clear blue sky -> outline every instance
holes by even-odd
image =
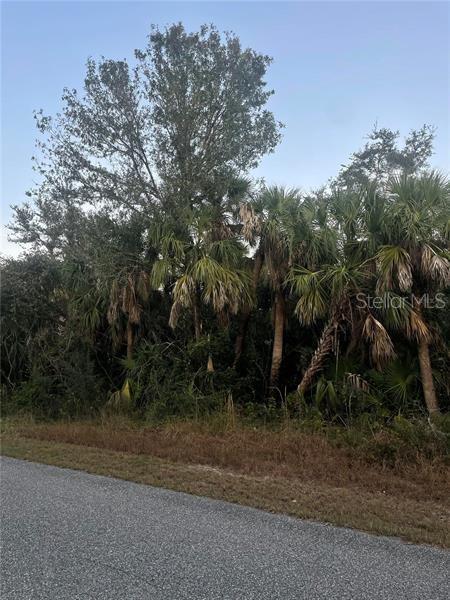
[[[404,134],[427,122],[438,127],[433,166],[448,172],[450,130],[449,60],[449,4],[444,2],[70,2],[35,2],[2,2],[2,217],[4,223],[10,216],[8,205],[23,202],[25,192],[36,180],[30,164],[36,136],[32,110],[41,108],[50,115],[58,111],[63,86],[81,88],[86,57],[133,58],[133,49],[143,47],[151,24],[165,25],[181,20],[190,31],[205,22],[213,22],[220,30],[232,30],[240,36],[242,43],[275,58],[266,79],[276,93],[269,104],[277,118],[285,123],[284,139],[274,154],[265,158],[256,173],[270,182],[308,188],[318,186],[335,174],[351,153],[363,145],[363,139],[374,123],[399,130]],[[10,252],[14,249],[3,240],[3,249]]]

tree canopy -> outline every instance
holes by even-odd
[[[17,240],[35,243],[52,251],[84,247],[86,228],[95,227],[98,220],[112,214],[118,220],[138,215],[145,222],[158,211],[169,212],[175,218],[188,218],[195,209],[220,204],[232,181],[256,165],[264,154],[273,151],[280,139],[280,125],[265,105],[273,92],[267,88],[264,78],[271,59],[248,49],[243,49],[237,37],[231,34],[221,35],[214,26],[203,26],[198,33],[188,34],[180,23],[161,31],[153,27],[146,49],[136,52],[136,65],[132,67],[124,60],[88,60],[83,93],[64,89],[62,112],[54,117],[36,113],[37,127],[43,135],[39,143],[40,154],[35,165],[43,183],[29,193],[34,202],[16,207],[13,229]]]
[[[29,246],[24,258],[3,260],[2,303],[2,381],[10,405],[50,415],[86,413],[105,408],[125,382],[135,411],[154,416],[191,415],[215,410],[232,396],[243,411],[265,411],[277,405],[301,414],[314,410],[324,418],[343,421],[357,415],[386,419],[398,413],[432,415],[448,409],[450,252],[450,186],[447,177],[428,169],[434,133],[428,125],[411,132],[400,149],[397,132],[375,127],[364,149],[355,153],[330,185],[311,194],[251,180],[251,169],[279,143],[281,126],[266,106],[272,92],[264,82],[271,58],[242,47],[238,38],[208,25],[191,34],[179,23],[165,29],[153,28],[144,49],[136,52],[135,62],[89,59],[83,92],[64,90],[61,114],[51,117],[36,113],[36,123],[42,135],[37,166],[41,184],[29,193],[29,202],[16,207],[11,229],[15,238]]]

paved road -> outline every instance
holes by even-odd
[[[2,600],[74,599],[95,600],[167,599],[294,600],[372,599],[447,600],[449,553],[435,549],[405,544],[397,540],[372,536],[348,530],[271,514],[226,503],[55,467],[3,458],[1,472],[2,506]]]

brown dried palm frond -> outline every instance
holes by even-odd
[[[122,312],[127,313],[129,312],[129,309],[131,301],[131,291],[129,287],[128,282],[122,287],[121,294],[121,308]]]
[[[181,306],[186,308],[192,305],[192,301],[195,290],[195,283],[193,279],[190,275],[185,274],[180,277],[176,282],[173,290],[174,302],[179,302]]]
[[[219,313],[223,310],[228,300],[228,295],[227,290],[223,283],[218,280],[211,288],[210,294],[204,297],[206,303],[211,303],[215,310]]]
[[[222,220],[214,223],[212,230],[212,238],[215,240],[224,240],[229,239],[233,237],[233,232],[228,223]]]
[[[117,280],[115,278],[111,284],[110,295],[110,301],[107,313],[107,319],[109,324],[116,322],[118,318],[119,305],[121,301],[121,291]]]
[[[207,372],[211,373],[214,372],[214,367],[213,360],[211,355],[208,356],[207,368]]]
[[[173,329],[175,329],[177,325],[178,321],[183,309],[183,307],[181,303],[177,301],[175,301],[172,305],[172,306],[169,319],[169,326]]]
[[[118,318],[118,302],[110,302],[107,313],[107,318],[108,322],[110,325],[116,322]]]
[[[354,373],[346,373],[347,381],[351,388],[357,391],[361,391],[368,392],[370,387],[368,382],[363,378],[359,375]]]
[[[183,309],[192,306],[195,290],[195,283],[192,277],[186,274],[178,279],[175,284],[173,294],[174,300],[173,302],[169,319],[169,325],[173,330],[176,326]]]
[[[142,307],[138,304],[133,304],[130,308],[129,315],[129,319],[132,324],[139,324],[141,319],[141,316],[143,311]]]
[[[394,349],[393,343],[388,333],[382,324],[370,314],[368,314],[365,321],[363,329],[363,335],[370,345],[372,360],[378,369],[385,361],[394,359],[396,355]]]
[[[151,288],[150,281],[150,275],[146,271],[142,270],[137,274],[136,285],[136,290],[140,298],[145,302],[147,301],[150,293]]]
[[[420,314],[417,310],[411,310],[409,314],[409,318],[406,323],[406,333],[408,338],[413,339],[413,338],[419,341],[425,341],[430,342],[432,336],[430,330],[424,320]]]
[[[261,228],[261,223],[259,217],[255,213],[253,208],[251,204],[247,203],[241,203],[239,208],[239,212],[240,218],[242,222],[242,233],[245,240],[251,243],[255,240],[255,237],[260,234]]]
[[[136,290],[134,276],[130,273],[127,277],[127,280],[122,293],[122,309],[124,313],[129,314],[137,303],[137,299]]]
[[[450,285],[450,262],[447,258],[437,253],[430,245],[425,244],[422,250],[421,261],[421,270],[424,276],[437,282],[438,284],[443,286]]]

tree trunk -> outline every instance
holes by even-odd
[[[129,319],[128,319],[127,323],[126,332],[127,354],[127,359],[132,361],[133,349],[134,338],[133,333],[133,327]]]
[[[435,390],[430,357],[429,344],[429,339],[424,336],[418,341],[418,353],[421,377],[421,381],[423,390],[424,400],[430,416],[432,416],[440,413],[439,407]],[[424,321],[422,307],[415,294],[413,295],[413,305],[419,316]]]
[[[429,349],[429,345],[425,338],[419,342],[418,348],[418,352],[420,367],[422,385],[425,402],[430,416],[436,415],[440,412],[436,395],[433,379]]]
[[[245,339],[251,314],[251,307],[245,307],[242,312],[237,336],[235,342],[233,367],[235,368],[240,359],[243,351]],[[259,247],[255,254],[254,260],[252,280],[252,288],[256,299],[256,294],[259,280],[264,258],[262,250]]]
[[[275,298],[275,307],[274,330],[274,336],[271,367],[270,378],[270,386],[273,387],[277,386],[282,359],[283,351],[283,342],[285,318],[285,302],[283,294],[281,290],[277,290]]]
[[[200,315],[200,310],[197,293],[196,292],[193,301],[193,316],[195,333],[195,337],[196,341],[199,341],[201,337],[201,333],[202,329]]]
[[[324,367],[327,359],[333,348],[337,325],[333,320],[325,328],[319,341],[318,346],[302,379],[297,389],[299,393],[304,394],[311,386],[316,376]]]

